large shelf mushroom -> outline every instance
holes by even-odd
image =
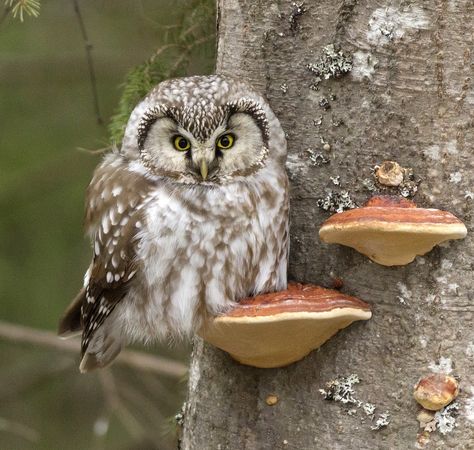
[[[357,298],[345,295],[337,291],[326,289],[318,286],[290,283],[287,290],[253,297],[241,301],[235,309],[208,322],[199,333],[206,341],[227,352],[240,363],[262,368],[268,368],[285,366],[301,359],[314,349],[319,347],[341,329],[358,320],[368,320],[371,316],[370,306]]]
[[[465,225],[451,213],[435,209],[417,208],[412,201],[395,197],[374,197],[366,203],[363,207],[336,214],[324,222],[319,232],[321,240],[327,243],[336,243],[352,247],[376,262],[385,266],[404,265],[412,262],[417,255],[424,255],[436,245],[447,240],[465,238],[467,231]]]

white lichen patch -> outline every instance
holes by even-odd
[[[449,182],[456,184],[460,183],[462,179],[462,175],[458,170],[457,172],[451,173],[449,177]]]
[[[378,430],[389,425],[390,421],[390,416],[388,412],[387,412],[380,414],[375,423],[371,428],[373,430]]]
[[[460,286],[456,283],[449,283],[448,286],[448,291],[457,295],[459,294],[459,290]]]
[[[174,419],[178,426],[182,427],[183,425],[184,427],[185,415],[187,404],[185,401],[182,405],[180,412],[176,413],[174,417]]]
[[[341,191],[340,193],[334,192],[329,192],[325,198],[321,198],[317,200],[317,206],[326,211],[337,212],[339,213],[345,210],[356,208],[357,206],[351,197],[348,191]]]
[[[400,294],[397,298],[400,304],[408,306],[410,304],[409,301],[411,299],[412,295],[411,291],[408,288],[404,283],[398,281],[397,286]]]
[[[433,304],[439,301],[439,297],[437,294],[429,293],[431,294],[427,294],[425,298],[426,303],[431,304]]]
[[[427,346],[427,342],[428,344],[427,338],[424,336],[419,336],[419,341],[422,348],[426,348]]]
[[[310,63],[306,65],[307,69],[311,71],[315,76],[312,86],[313,89],[317,89],[318,84],[323,80],[326,80],[330,78],[339,78],[352,70],[353,64],[352,56],[343,52],[340,48],[336,47],[332,44],[326,45],[328,46],[323,47],[321,55],[315,63]]]
[[[455,140],[451,140],[445,144],[445,150],[448,154],[452,155],[456,155],[458,153],[457,144]]]
[[[468,191],[465,191],[464,199],[465,198],[467,200],[474,200],[474,192],[470,191],[466,190]]]
[[[368,24],[367,41],[372,44],[378,46],[383,46],[393,42],[400,41],[404,36],[417,30],[428,30],[431,26],[430,21],[426,13],[422,8],[414,6],[402,9],[394,7],[378,8],[373,12]]]
[[[356,416],[359,409],[362,408],[363,411],[373,424],[370,428],[373,430],[378,430],[387,426],[390,422],[390,416],[388,411],[381,414],[376,418],[375,409],[376,411],[376,406],[369,402],[364,402],[357,398],[354,386],[360,383],[360,380],[357,374],[352,374],[347,377],[340,377],[326,383],[326,389],[319,389],[319,392],[323,395],[326,400],[342,403],[345,407],[346,413],[350,416]],[[365,423],[366,419],[361,416],[361,422]]]
[[[302,160],[298,155],[293,153],[289,153],[287,157],[286,163],[286,167],[290,176],[290,178],[294,176],[301,175],[305,174],[308,170],[308,166],[305,161]]]
[[[439,362],[431,362],[429,366],[428,367],[432,372],[448,374],[452,373],[453,369],[452,365],[452,361],[450,358],[440,357],[438,361]]]
[[[334,177],[330,177],[330,179],[334,185],[339,186],[340,184],[340,176],[336,176]]]
[[[323,395],[326,400],[332,400],[336,402],[340,402],[344,404],[357,404],[361,403],[354,397],[355,393],[354,386],[355,385],[361,382],[357,374],[352,374],[347,377],[340,377],[336,379],[330,381],[326,383],[326,389],[319,389],[319,392]]]
[[[307,10],[303,1],[300,3],[292,2],[291,7],[292,5],[292,9],[290,15],[288,19],[290,29],[294,35],[295,33],[299,31],[301,27],[299,23],[299,19]]]
[[[456,418],[459,413],[459,404],[455,401],[442,409],[436,412],[434,419],[437,428],[442,435],[452,432],[457,425]]]
[[[470,341],[472,342],[469,342],[466,348],[466,355],[470,357],[473,357],[474,355],[474,341]]]
[[[442,259],[441,264],[441,268],[443,271],[450,270],[453,266],[453,262],[447,259]]]
[[[287,83],[283,83],[280,85],[280,89],[283,94],[286,94],[288,91],[288,85]]]
[[[423,150],[423,152],[426,156],[435,161],[440,161],[444,155],[456,155],[458,152],[457,145],[455,140],[451,140],[442,145],[435,144],[430,146]]]
[[[376,408],[374,404],[367,402],[362,406],[363,410],[367,416],[373,416],[375,412],[375,408]]]
[[[358,81],[361,81],[365,79],[371,79],[374,73],[378,63],[378,59],[373,55],[368,52],[358,51],[353,54],[353,65],[351,73],[352,78]]]
[[[328,164],[331,160],[326,156],[320,152],[314,150],[310,148],[308,148],[300,155],[303,159],[307,159],[309,161],[310,165],[318,167],[322,165]]]
[[[472,396],[467,399],[465,403],[465,409],[464,407],[465,417],[469,422],[474,422],[474,386],[470,388]]]
[[[456,419],[459,414],[459,404],[455,401],[436,412],[424,410],[417,416],[420,423],[420,427],[428,434],[438,430],[442,435],[452,432],[458,425]]]
[[[433,160],[438,161],[440,160],[440,146],[438,145],[432,145],[427,148],[423,150],[423,152],[425,155],[426,156]]]

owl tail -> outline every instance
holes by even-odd
[[[85,288],[82,288],[81,290],[68,307],[61,318],[59,324],[58,331],[58,335],[62,338],[66,338],[71,337],[80,333],[82,329],[81,318],[81,307],[85,299]]]
[[[108,317],[99,329],[97,329],[90,341],[83,355],[79,368],[82,373],[86,373],[95,369],[105,367],[113,361],[121,351],[123,344],[123,339],[119,330],[118,327],[111,325],[114,324]]]
[[[120,352],[123,344],[121,335],[118,329],[112,326],[113,322],[109,317],[105,321],[95,332],[88,345],[86,350],[83,355],[79,368],[82,373],[88,372],[97,368],[102,368],[111,363]],[[68,338],[76,335],[82,333],[81,312],[82,303],[85,302],[85,289],[83,288],[74,299],[68,307],[60,320],[58,330],[58,335],[62,338]]]

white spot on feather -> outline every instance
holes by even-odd
[[[114,197],[118,196],[122,191],[124,189],[120,186],[116,186],[112,189],[112,193],[113,197]]]
[[[86,287],[88,286],[90,278],[91,272],[91,267],[89,267],[84,276],[83,282],[83,286]]]
[[[105,214],[102,219],[102,227],[104,234],[108,234],[109,230],[110,232],[110,226],[109,219]]]
[[[135,269],[134,271],[130,272],[130,273],[127,278],[127,282],[128,281],[135,275],[136,271]]]
[[[111,208],[109,211],[109,215],[110,221],[113,226],[117,225],[118,221],[119,218],[115,209],[116,208]]]

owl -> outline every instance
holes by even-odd
[[[96,170],[87,191],[85,225],[92,242],[93,258],[84,278],[84,286],[68,308],[60,321],[59,334],[65,336],[82,332],[82,342],[80,370],[85,372],[108,365],[129,342],[140,341],[145,343],[160,339],[170,340],[192,336],[205,321],[235,306],[240,299],[262,293],[285,289],[287,285],[288,233],[288,179],[285,171],[286,141],[280,123],[263,97],[242,81],[216,75],[174,79],[161,82],[136,106],[128,122],[121,148],[106,155]]]

